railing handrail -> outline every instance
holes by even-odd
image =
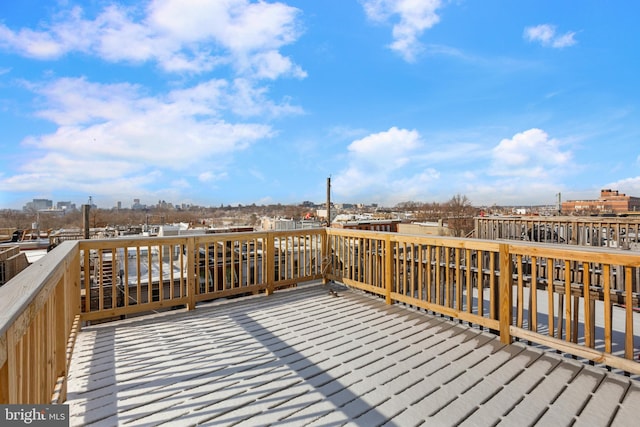
[[[18,274],[3,286],[0,287],[0,337],[4,336],[9,328],[35,299],[48,283],[56,280],[64,274],[62,270],[71,260],[77,250],[77,241],[65,241],[59,246]],[[2,356],[0,353],[0,361]]]
[[[78,315],[80,308],[79,287],[80,267],[78,243],[70,241],[63,244],[12,279],[0,288],[0,403],[39,403],[58,402],[64,400],[66,395],[66,381],[75,334],[79,328]]]

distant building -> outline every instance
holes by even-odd
[[[268,231],[280,231],[304,229],[317,228],[323,226],[317,219],[304,219],[300,220],[284,218],[277,218],[263,217],[261,220],[261,230]]]
[[[640,211],[640,198],[629,196],[616,190],[606,189],[601,189],[600,198],[596,200],[570,200],[562,203],[562,213],[566,214],[581,213],[617,214]]]
[[[345,215],[338,215],[332,223],[332,227],[336,228],[360,230],[382,231],[391,232],[398,232],[398,226],[402,221],[399,219],[368,219]]]
[[[403,223],[398,224],[398,233],[405,234],[425,235],[448,236],[452,236],[453,234],[452,230],[441,220],[437,222],[425,222]]]
[[[133,199],[133,204],[131,208],[133,210],[143,210],[147,208],[147,206],[140,203],[140,199],[136,198],[137,199]]]
[[[56,205],[56,209],[64,211],[75,211],[77,206],[73,203],[69,201],[64,201],[62,202],[57,202]]]
[[[335,208],[339,210],[353,209],[355,206],[354,204],[348,203],[334,203]]]
[[[52,209],[53,205],[53,201],[48,199],[33,199],[32,202],[28,202],[23,208],[23,210],[27,211],[31,210],[35,210],[35,211]]]

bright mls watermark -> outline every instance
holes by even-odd
[[[68,405],[32,405],[26,404],[22,405],[16,404],[10,405],[0,405],[0,426],[4,427],[15,426],[26,426],[69,427],[69,409]]]

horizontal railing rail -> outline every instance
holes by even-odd
[[[605,248],[583,248],[524,242],[435,237],[328,228],[267,232],[71,241],[62,244],[0,288],[0,403],[42,403],[65,400],[65,384],[74,338],[81,324],[183,306],[193,310],[198,302],[260,293],[269,294],[276,290],[312,280],[335,280],[384,298],[389,304],[398,302],[418,307],[495,331],[506,344],[517,338],[639,375],[640,365],[637,361],[639,341],[640,254]]]

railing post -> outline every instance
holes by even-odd
[[[513,267],[508,244],[500,244],[499,253],[500,274],[499,281],[499,302],[500,306],[499,315],[499,321],[500,341],[504,344],[511,344],[512,340],[510,332],[510,328],[512,321],[512,277]]]
[[[385,268],[385,294],[386,304],[391,305],[392,303],[391,295],[392,287],[392,282],[393,274],[392,276],[393,259],[391,239],[388,234],[385,238],[385,260],[384,264]]]
[[[274,293],[275,283],[275,253],[276,253],[274,237],[272,232],[268,232],[265,241],[266,270],[266,295],[270,295]]]
[[[5,361],[0,361],[0,404],[9,404],[9,371],[7,356],[6,336],[2,336],[0,339],[0,351],[3,353],[0,353],[0,360],[5,357]]]
[[[7,390],[6,395],[7,399],[6,403],[11,404],[16,404],[21,403],[19,389],[25,386],[19,382],[24,380],[18,367],[18,362],[16,353],[18,344],[15,335],[14,324],[7,329],[6,337],[7,359],[5,363],[6,368],[2,374],[6,373],[7,383]]]
[[[49,332],[53,335],[53,353],[52,368],[54,372],[54,379],[65,378],[59,391],[61,400],[66,399],[66,377],[68,373],[68,364],[67,350],[72,351],[72,349],[68,349],[69,337],[73,331],[72,319],[70,317],[75,307],[69,297],[72,293],[73,283],[75,279],[74,275],[70,270],[71,265],[66,262],[66,273],[62,280],[54,290],[54,305],[55,309],[53,321],[48,327],[53,330]],[[53,390],[57,388],[56,384],[53,384]],[[50,394],[52,390],[45,390]]]
[[[187,298],[188,296],[187,309],[191,310],[195,309],[196,302],[195,299],[196,292],[199,280],[197,276],[195,263],[197,259],[196,255],[195,238],[191,237],[187,239]]]
[[[330,239],[328,231],[328,228],[324,228],[321,234],[323,239],[322,246],[322,260],[321,264],[322,280],[322,284],[325,285],[330,282],[328,281],[327,274],[332,260],[331,255],[329,241]]]

